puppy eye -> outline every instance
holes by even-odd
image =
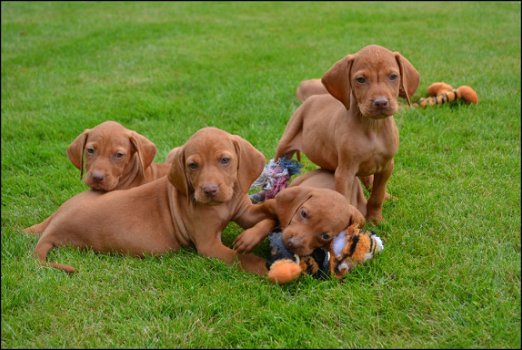
[[[326,241],[332,240],[331,239],[332,237],[326,232],[324,232],[320,234],[321,239],[322,239]]]
[[[121,152],[117,152],[115,155],[115,158],[120,159],[124,157],[125,155],[125,154]]]
[[[366,83],[367,79],[364,77],[357,77],[356,80],[359,84],[363,84]]]
[[[198,164],[193,162],[194,163],[189,163],[188,166],[191,170],[197,170],[198,168]]]
[[[93,147],[89,147],[86,149],[88,154],[93,155],[95,153],[95,149]]]
[[[231,159],[227,157],[223,157],[222,159],[221,157],[220,163],[223,165],[227,165],[229,164]]]
[[[393,73],[389,75],[389,80],[393,81],[398,79],[398,75],[395,73]]]
[[[306,219],[309,217],[309,216],[305,208],[301,208],[300,213],[301,218]]]

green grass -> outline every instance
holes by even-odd
[[[334,2],[276,3],[26,3],[2,2],[2,132],[2,298],[1,347],[78,347],[294,347],[520,348],[520,253],[520,167],[520,3],[431,3],[344,3]],[[110,118],[150,138],[158,148],[157,161],[162,161],[170,149],[185,142],[200,127],[216,126],[246,138],[270,159],[292,111],[299,105],[293,94],[300,80],[321,76],[336,60],[373,42],[400,52],[420,71],[422,81],[414,100],[423,96],[429,83],[442,80],[455,86],[470,85],[479,93],[480,103],[475,106],[446,106],[423,110],[404,109],[395,116],[402,137],[388,189],[395,199],[384,204],[385,223],[373,228],[384,238],[385,251],[341,282],[304,279],[279,287],[213,259],[202,258],[190,249],[156,258],[137,259],[118,255],[104,255],[68,248],[54,249],[51,258],[76,266],[79,272],[72,277],[53,269],[40,267],[31,255],[38,238],[20,233],[22,229],[47,217],[63,202],[85,188],[75,167],[66,159],[65,148],[80,132]],[[240,230],[232,223],[223,235],[229,245]],[[266,242],[255,251],[264,257],[269,254]]]

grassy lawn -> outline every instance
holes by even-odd
[[[2,203],[1,348],[74,347],[294,347],[521,348],[521,272],[520,51],[520,2],[402,3],[283,2],[167,3],[32,3],[2,2],[1,137]],[[385,249],[377,258],[352,272],[342,283],[305,278],[281,287],[212,259],[203,258],[190,249],[159,257],[142,259],[63,248],[53,250],[51,258],[77,267],[79,273],[69,276],[55,269],[40,267],[32,255],[37,239],[20,231],[48,216],[64,201],[87,187],[79,180],[79,172],[68,160],[64,150],[80,132],[111,118],[151,139],[159,149],[156,161],[162,162],[170,149],[185,142],[195,131],[206,126],[215,126],[245,137],[270,160],[289,117],[299,104],[293,93],[300,80],[321,76],[335,61],[373,42],[400,52],[421,72],[421,84],[413,100],[423,96],[430,83],[442,80],[456,87],[469,84],[480,94],[478,106],[445,106],[423,110],[404,108],[395,117],[402,137],[388,189],[395,199],[384,204],[384,223],[372,228],[383,238]],[[233,223],[223,233],[228,245],[241,230]],[[266,242],[255,253],[269,256]],[[305,159],[305,170],[315,167]]]

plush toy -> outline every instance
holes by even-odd
[[[381,252],[384,247],[381,239],[372,231],[362,231],[356,228],[349,228],[349,231],[345,230],[341,231],[330,243],[327,247],[315,249],[311,255],[299,257],[287,250],[284,244],[281,231],[276,230],[270,234],[269,238],[271,250],[271,258],[267,260],[267,266],[269,270],[268,275],[269,280],[275,283],[284,284],[292,281],[296,279],[302,274],[306,274],[318,279],[324,279],[330,276],[341,279],[357,265],[362,263],[372,258],[376,252]]]
[[[419,107],[424,108],[428,106],[438,105],[443,104],[450,102],[457,101],[463,101],[468,104],[478,104],[478,96],[476,92],[470,87],[465,85],[455,89],[451,86],[443,82],[434,83],[428,87],[428,93],[429,97],[425,98],[422,98],[417,102],[413,104],[413,107]]]
[[[290,159],[290,160],[283,157],[276,161],[272,158],[266,166],[265,166],[263,171],[256,181],[252,184],[251,189],[256,188],[261,186],[262,190],[260,192],[250,195],[251,200],[254,204],[268,199],[274,198],[277,193],[286,188],[291,177],[292,176],[299,173],[302,166],[299,162]]]

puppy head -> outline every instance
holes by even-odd
[[[173,149],[167,159],[172,162],[171,169],[168,176],[169,180],[181,194],[200,203],[211,205],[218,205],[230,201],[235,194],[246,194],[263,169],[265,161],[264,156],[248,142],[240,137],[216,128],[209,127],[201,129],[192,136],[183,146]]]
[[[393,52],[383,47],[376,45],[371,45],[362,49],[355,54],[346,56],[333,65],[322,77],[322,82],[330,94],[344,104],[346,109],[350,109],[352,103],[365,117],[376,119],[385,118],[394,114],[398,109],[397,96],[404,96],[410,105],[410,98],[415,92],[419,84],[420,76],[410,62],[397,52]]]
[[[317,247],[326,247],[340,231],[352,225],[363,226],[365,221],[361,213],[354,207],[348,204],[344,196],[333,190],[303,186],[286,188],[275,196],[275,210],[280,222],[284,243],[289,250],[300,256],[310,255]]]
[[[106,121],[91,129],[87,129],[72,142],[67,149],[67,154],[71,162],[80,170],[84,182],[94,190],[103,191],[110,191],[116,189],[122,180],[133,171],[143,174],[146,168],[150,166],[156,153],[156,146],[145,137],[131,130],[125,128],[119,123],[112,121]],[[85,164],[85,177],[83,174]]]

